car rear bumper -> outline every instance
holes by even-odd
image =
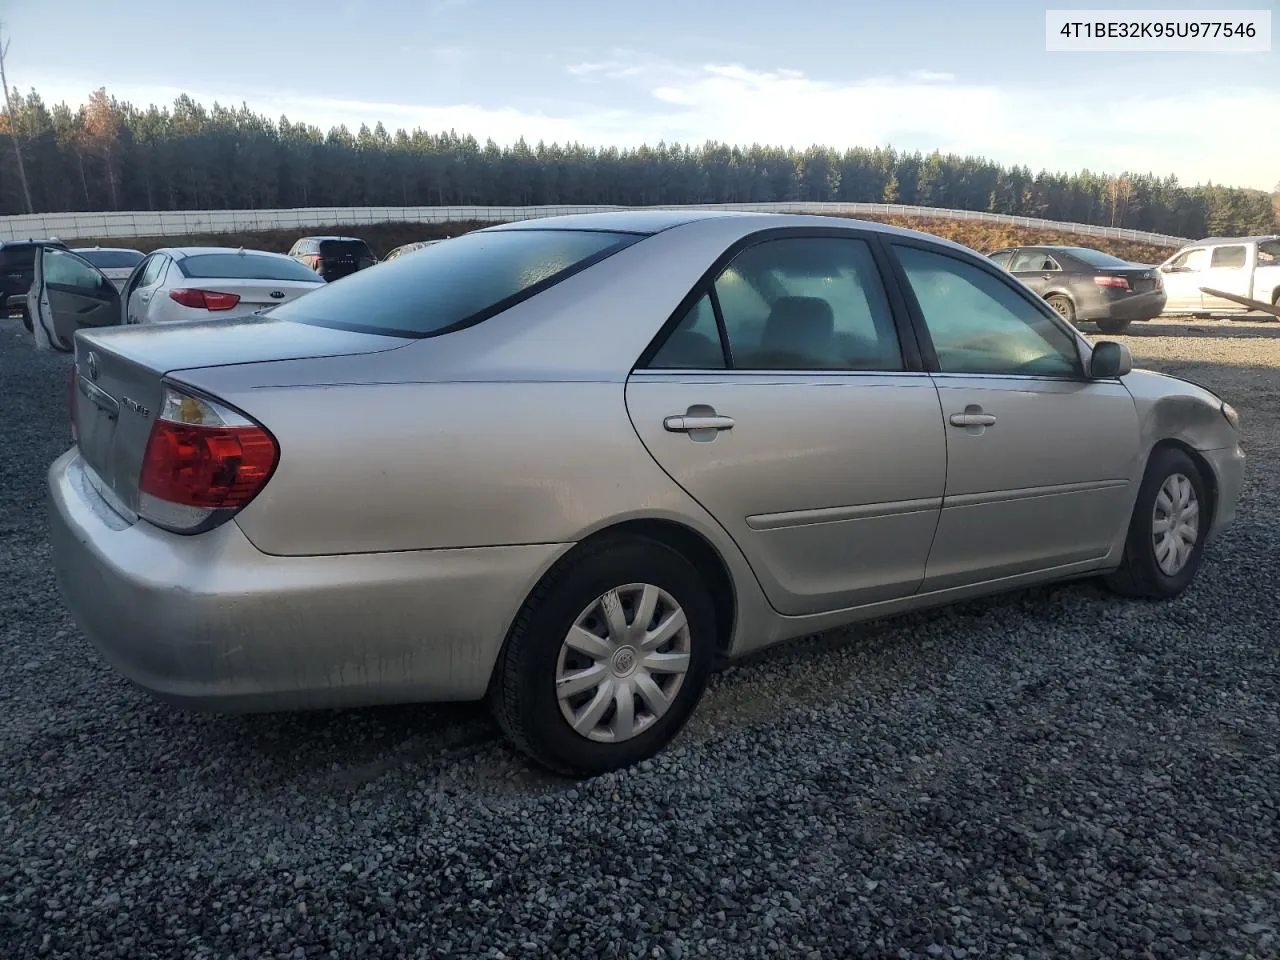
[[[1162,289],[1145,293],[1114,297],[1109,296],[1100,289],[1095,295],[1090,297],[1077,307],[1077,317],[1082,320],[1127,320],[1132,321],[1152,319],[1162,314],[1168,297]]]
[[[1223,532],[1235,519],[1238,502],[1243,482],[1245,455],[1239,444],[1228,448],[1198,451],[1208,463],[1214,475],[1214,516],[1207,539],[1213,539]]]
[[[278,557],[258,552],[233,521],[198,537],[175,536],[144,522],[130,524],[115,514],[88,484],[78,452],[73,448],[52,464],[47,480],[54,564],[58,586],[78,625],[115,669],[157,697],[186,707],[219,711],[251,711],[477,699],[483,696],[507,628],[530,589],[568,545],[540,545],[307,557]]]

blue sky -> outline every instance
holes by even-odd
[[[0,0],[0,16],[11,39],[9,82],[24,90],[35,86],[49,101],[81,102],[98,85],[135,104],[168,103],[180,92],[321,125],[450,128],[507,143],[519,137],[625,146],[658,141],[856,145],[951,151],[1055,170],[1132,170],[1269,189],[1280,179],[1280,50],[1255,54],[1046,53],[1044,7],[1137,8],[1133,3],[1029,4],[1022,0],[903,0],[849,3],[832,0],[648,0],[640,2],[475,0],[234,0],[188,7],[166,0]],[[1164,0],[1163,9],[1215,6]],[[1265,9],[1272,0],[1230,5]]]

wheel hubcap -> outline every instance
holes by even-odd
[[[1161,486],[1156,498],[1153,514],[1152,537],[1156,561],[1162,572],[1173,577],[1182,570],[1189,560],[1198,540],[1199,526],[1199,504],[1195,489],[1189,478],[1179,473],[1170,475]]]
[[[1068,306],[1066,302],[1056,298],[1052,303],[1053,308],[1063,317],[1067,317],[1068,313]]]
[[[556,667],[556,694],[563,717],[578,734],[596,742],[621,742],[637,736],[663,716],[679,692],[689,668],[691,644],[686,614],[670,595],[655,585],[638,583],[618,587],[599,596],[581,612],[562,643]]]

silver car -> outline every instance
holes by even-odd
[[[659,752],[689,718],[715,664],[781,641],[859,621],[1052,580],[1099,575],[1124,596],[1170,599],[1192,584],[1207,542],[1234,518],[1243,465],[1236,412],[1208,389],[1135,369],[1124,345],[1082,338],[1036,295],[978,253],[934,237],[861,221],[801,216],[642,211],[524,221],[477,231],[351,277],[256,317],[75,333],[73,445],[48,475],[57,581],[78,623],[120,673],[169,702],[215,710],[259,710],[486,698],[513,743],[549,768],[583,776],[628,765]]]

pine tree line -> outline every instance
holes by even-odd
[[[975,210],[1136,229],[1187,237],[1276,231],[1277,213],[1267,192],[1211,185],[1184,187],[1173,176],[1035,173],[1025,166],[1006,167],[981,158],[901,152],[887,147],[838,150],[816,146],[804,150],[707,142],[701,146],[662,143],[628,150],[519,141],[508,148],[454,132],[387,131],[381,123],[353,134],[344,126],[329,130],[214,104],[209,110],[184,94],[170,107],[135,107],[98,90],[81,107],[47,106],[35,90],[12,98],[14,121],[35,211],[158,210],[354,206],[733,203],[792,200],[885,202]],[[0,214],[26,213],[8,120],[0,116]]]

